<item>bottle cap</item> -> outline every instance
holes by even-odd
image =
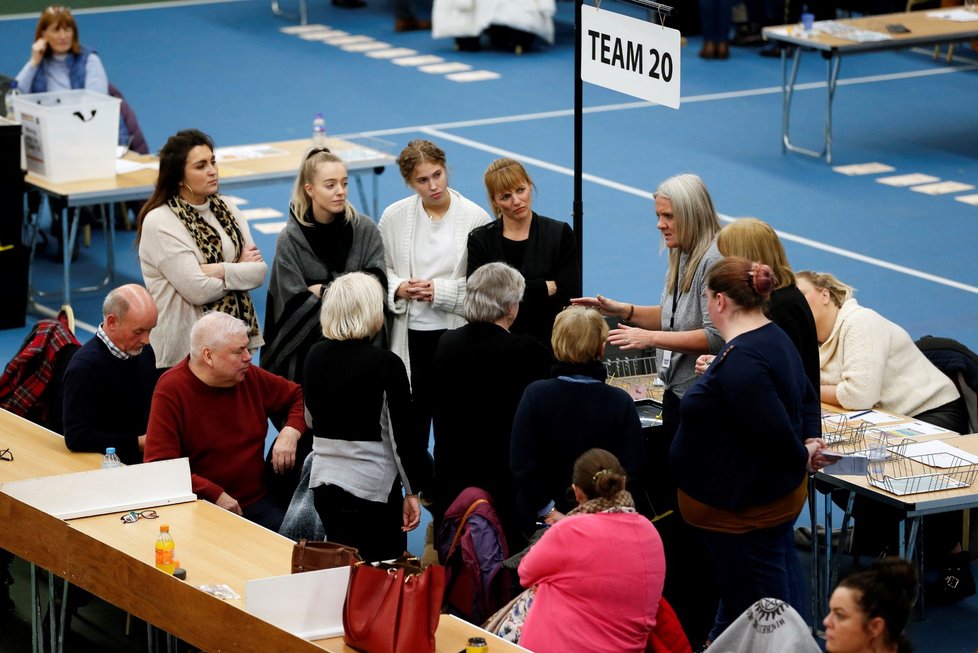
[[[160,532],[169,532],[169,525],[167,524],[161,524],[160,527]]]
[[[185,581],[187,577],[187,573],[185,569],[178,567],[173,570],[173,576],[181,580]]]
[[[117,452],[116,451],[115,447],[107,447],[106,450],[106,454],[114,454]]]

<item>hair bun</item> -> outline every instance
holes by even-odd
[[[767,265],[752,261],[751,265],[750,278],[753,289],[762,297],[766,298],[773,292],[774,282],[774,278],[771,268]]]

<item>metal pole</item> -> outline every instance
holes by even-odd
[[[574,232],[576,237],[581,278],[583,281],[583,221],[582,176],[583,122],[582,102],[583,89],[581,64],[582,54],[582,12],[583,0],[575,0],[575,70],[574,103],[574,193],[572,211]]]

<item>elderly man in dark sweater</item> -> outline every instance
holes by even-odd
[[[269,497],[264,474],[264,447],[269,417],[278,416],[284,424],[272,447],[274,473],[281,474],[293,468],[297,443],[306,427],[301,386],[251,364],[247,324],[237,318],[223,312],[210,312],[201,317],[191,330],[191,354],[162,376],[153,397],[144,456],[145,462],[189,457],[193,491],[200,497],[274,531],[279,530],[285,512]]]
[[[157,324],[158,311],[153,299],[145,288],[135,283],[112,289],[103,302],[103,320],[96,333],[74,356],[67,367],[64,378],[63,410],[65,443],[69,450],[104,453],[107,447],[114,447],[123,463],[132,464],[141,462],[152,395],[159,376],[155,363],[155,354],[149,343],[149,334]]]

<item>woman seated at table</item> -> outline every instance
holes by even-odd
[[[266,343],[261,352],[260,365],[266,369],[301,384],[304,360],[311,346],[322,339],[319,315],[322,297],[328,284],[343,273],[365,271],[377,277],[386,293],[383,243],[376,225],[370,218],[361,214],[349,203],[347,194],[348,176],[346,167],[340,158],[324,148],[310,150],[302,164],[294,186],[289,210],[290,218],[277,238],[268,291],[264,335]]]
[[[468,274],[490,261],[503,261],[519,270],[526,280],[526,291],[517,317],[511,329],[512,333],[528,333],[549,347],[554,318],[571,300],[581,294],[581,281],[576,239],[570,225],[537,214],[532,209],[533,183],[522,164],[512,159],[504,158],[492,162],[486,170],[484,178],[490,205],[497,220],[471,232],[468,241]]]
[[[305,361],[303,394],[314,432],[313,457],[310,486],[313,490],[315,506],[330,540],[356,547],[365,560],[373,561],[397,557],[406,549],[406,532],[416,528],[420,520],[419,492],[430,480],[430,464],[424,440],[411,427],[411,398],[404,363],[393,353],[370,344],[384,324],[384,293],[379,281],[369,273],[353,272],[340,277],[327,287],[322,302],[321,323],[324,340],[314,345]]]
[[[510,467],[510,445],[514,414],[527,385],[548,375],[552,362],[550,351],[530,336],[513,334],[509,330],[519,312],[525,284],[518,270],[500,262],[491,262],[477,269],[468,277],[464,311],[468,324],[447,332],[442,337],[433,361],[434,376],[442,381],[433,409],[436,506],[433,512],[439,519],[465,487],[478,487],[490,494],[504,530],[510,551],[518,551],[525,545],[517,517],[515,492]]]
[[[775,286],[768,301],[763,308],[765,315],[788,335],[802,359],[806,376],[815,388],[819,388],[819,355],[815,324],[811,309],[796,284],[795,276],[788,262],[784,248],[774,229],[766,223],[755,218],[741,218],[723,228],[718,236],[717,247],[723,256],[738,256],[767,265],[771,268],[775,281]],[[696,370],[702,373],[713,357],[709,356],[698,361]]]
[[[108,81],[105,69],[98,54],[80,44],[76,21],[67,6],[51,5],[42,12],[38,21],[29,59],[17,76],[18,87],[23,94],[76,89],[85,89],[108,95]]]
[[[573,506],[573,498],[566,495],[567,484],[578,456],[597,445],[616,455],[628,473],[630,491],[641,503],[644,499],[641,481],[645,460],[645,445],[640,421],[632,398],[624,390],[606,384],[606,370],[602,362],[608,330],[607,323],[596,310],[574,305],[562,311],[555,319],[552,342],[557,363],[550,378],[529,384],[520,401],[513,424],[509,463],[516,485],[518,504],[524,530],[531,533],[536,522],[554,523]]]
[[[910,653],[912,648],[905,632],[917,589],[917,575],[913,566],[904,560],[892,556],[877,561],[871,569],[853,574],[841,581],[832,594],[829,605],[829,612],[822,621],[825,628],[825,650],[829,653]]]
[[[871,309],[860,306],[853,296],[854,289],[828,273],[804,271],[797,274],[797,285],[808,301],[815,319],[820,354],[820,401],[850,410],[875,408],[899,415],[913,417],[949,430],[964,432],[967,418],[963,401],[952,381],[932,364],[916,346],[907,332]]]
[[[738,257],[727,257],[711,267],[706,277],[706,297],[709,314],[727,345],[682,399],[680,426],[669,455],[678,485],[679,507],[686,522],[697,528],[715,566],[722,599],[708,641],[713,641],[737,617],[760,598],[775,598],[785,601],[802,610],[801,572],[794,544],[793,525],[807,498],[808,470],[821,466],[820,407],[815,390],[806,378],[800,356],[787,335],[764,315],[762,308],[775,286],[770,267]]]
[[[537,652],[586,651],[593,653],[639,653],[645,651],[649,634],[654,625],[666,573],[666,560],[659,534],[649,520],[636,512],[632,497],[626,489],[626,474],[616,457],[608,451],[596,448],[584,452],[573,465],[572,488],[578,506],[552,526],[524,557],[519,567],[520,583],[527,588],[536,587],[519,640],[521,646]]]
[[[159,320],[150,337],[157,359],[157,367],[171,368],[190,353],[190,328],[207,311],[221,311],[239,318],[249,327],[249,350],[254,351],[263,344],[255,309],[248,291],[261,285],[268,268],[252,239],[247,222],[232,202],[218,194],[218,172],[212,139],[198,129],[182,130],[169,138],[160,153],[159,173],[155,189],[140,213],[136,240],[144,282],[159,308]]]
[[[967,431],[967,414],[963,399],[951,380],[927,359],[904,329],[870,309],[860,306],[853,296],[854,289],[830,274],[803,271],[798,273],[798,285],[812,308],[820,344],[821,398],[823,402],[851,410],[875,408],[897,415],[911,417],[945,429],[962,433]],[[952,602],[974,594],[976,590],[967,552],[961,549],[961,512],[949,512],[925,517],[925,547],[932,553],[925,558],[938,564],[940,581],[934,588],[933,600]],[[898,510],[858,496],[853,511],[856,528],[854,542],[859,551],[874,555],[882,551],[896,552],[897,524],[902,515]]]

